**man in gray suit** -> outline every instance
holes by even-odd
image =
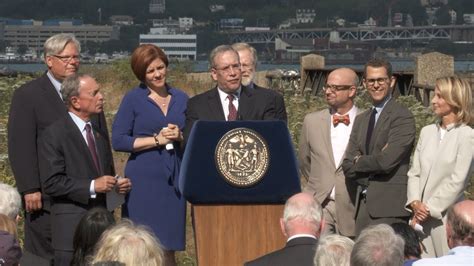
[[[369,61],[364,67],[364,85],[372,101],[373,107],[361,114],[356,118],[342,166],[347,179],[355,180],[358,184],[356,204],[356,234],[360,233],[362,229],[369,225],[382,223],[407,222],[409,214],[404,208],[407,197],[407,173],[409,166],[410,155],[412,150],[415,137],[415,123],[412,113],[405,107],[396,102],[392,95],[395,79],[392,75],[392,68],[390,63],[384,60],[375,58]]]
[[[245,263],[246,266],[282,266],[286,265],[299,266],[313,266],[313,261],[319,236],[324,227],[323,216],[321,207],[317,201],[310,194],[304,193],[298,193],[289,198],[285,204],[283,216],[280,220],[280,224],[282,232],[288,239],[284,248],[278,250],[249,262]]]
[[[304,191],[312,194],[322,204],[327,232],[332,233],[337,232],[342,235],[350,237],[355,237],[355,222],[354,217],[355,211],[356,185],[354,181],[345,179],[341,165],[354,122],[359,110],[354,104],[354,100],[359,79],[356,73],[348,68],[340,68],[331,72],[324,87],[326,98],[329,108],[321,111],[308,114],[304,119],[299,146],[299,160],[301,173],[308,181]]]

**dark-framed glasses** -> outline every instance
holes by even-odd
[[[322,86],[325,91],[329,89],[331,92],[335,92],[339,91],[348,90],[355,85],[336,85],[326,84]]]
[[[369,79],[365,79],[365,81],[369,86],[373,86],[375,83],[376,82],[380,85],[385,85],[389,79],[388,77],[383,77],[385,78]]]
[[[70,62],[74,59],[75,61],[79,61],[80,60],[80,56],[79,55],[65,56],[55,55],[51,55],[54,57],[60,60],[65,63],[69,63]]]
[[[215,67],[213,67],[215,70],[224,72],[225,73],[231,73],[233,71],[241,71],[241,64],[232,64],[221,68]]]

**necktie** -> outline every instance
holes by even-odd
[[[229,113],[227,119],[229,121],[235,121],[237,118],[237,111],[233,103],[234,95],[230,94],[227,97],[227,98],[229,101],[228,110],[229,108]]]
[[[333,115],[333,117],[332,121],[335,128],[339,123],[344,123],[342,124],[349,125],[350,123],[350,119],[348,114],[344,115]]]
[[[96,148],[96,146],[92,133],[91,126],[90,124],[86,124],[85,128],[86,130],[86,135],[88,147],[90,152],[96,168],[99,173],[100,173],[100,165],[98,159]]]
[[[376,108],[373,108],[373,109],[370,116],[368,126],[366,138],[366,154],[369,154],[369,146],[371,139],[373,131],[375,124],[375,119],[377,112]]]

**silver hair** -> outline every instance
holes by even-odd
[[[76,47],[79,53],[80,53],[81,49],[80,42],[76,39],[75,35],[68,33],[61,33],[52,36],[45,41],[44,46],[44,59],[48,56],[60,54],[64,49],[68,43],[73,43]]]
[[[380,225],[371,226],[363,230],[355,242],[351,255],[351,266],[399,266],[403,265],[404,259],[404,240],[400,235],[396,234],[392,227],[386,224],[378,224]]]
[[[257,53],[256,49],[247,43],[246,43],[240,42],[242,43],[236,43],[232,44],[232,47],[235,51],[239,52],[240,51],[247,50],[251,53],[253,61],[253,66],[256,67],[257,65],[258,60]]]
[[[79,95],[80,91],[80,81],[86,77],[90,77],[94,78],[89,74],[74,74],[65,78],[61,85],[61,92],[62,98],[66,106],[69,107],[71,103],[71,98]]]
[[[333,234],[322,237],[319,242],[314,259],[314,265],[341,266],[350,266],[350,258],[352,249],[354,245],[354,241],[347,237],[335,234]]]
[[[237,51],[232,48],[232,46],[228,45],[220,45],[216,47],[210,52],[209,58],[209,62],[210,68],[212,68],[216,67],[216,63],[215,60],[216,56],[222,53],[230,51],[235,53],[239,59]]]
[[[1,183],[0,184],[0,213],[1,213],[15,220],[20,211],[21,205],[21,197],[19,193],[16,188],[7,184]]]
[[[314,231],[317,232],[321,225],[323,215],[321,206],[312,196],[310,201],[302,200],[292,200],[291,198],[286,202],[283,213],[283,221],[286,227],[290,226],[291,221],[298,220],[312,226]]]

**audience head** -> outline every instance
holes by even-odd
[[[14,235],[0,229],[0,265],[5,266],[12,266],[19,265],[19,262],[22,255],[22,251],[20,246],[18,243],[17,239]]]
[[[404,242],[401,236],[397,235],[389,225],[383,224],[378,224],[380,225],[371,226],[363,230],[355,242],[351,255],[351,266],[399,266],[404,264]]]
[[[250,85],[253,81],[255,76],[256,66],[258,61],[257,57],[257,53],[255,48],[246,43],[233,43],[232,47],[238,54],[241,65],[242,77],[242,85],[246,86]]]
[[[86,257],[92,255],[95,246],[103,232],[109,227],[115,223],[115,220],[112,214],[104,208],[100,207],[96,207],[89,210],[81,219],[75,231],[73,242],[74,252],[72,265],[81,265],[85,264]]]
[[[474,200],[464,200],[450,207],[448,211],[447,217],[447,223],[446,227],[448,242],[448,247],[453,248],[459,246],[467,246],[474,247]]]
[[[347,237],[335,234],[331,234],[322,237],[318,243],[314,260],[314,265],[335,266],[350,266],[350,258],[352,249],[354,245],[354,241]]]
[[[319,237],[320,234],[323,228],[322,209],[320,205],[313,197],[313,196],[307,193],[298,193],[289,198],[286,203],[284,209],[283,218],[280,219],[280,223],[283,234],[288,237],[298,234],[310,234]]]
[[[8,216],[3,214],[0,214],[0,230],[6,232],[13,235],[16,239],[17,237],[17,229],[15,221]]]
[[[73,34],[65,33],[61,33],[52,36],[45,41],[44,46],[44,60],[47,65],[50,72],[54,77],[60,81],[69,76],[77,72],[80,62],[80,51],[81,49],[80,44]]]
[[[12,219],[16,221],[19,216],[19,214],[21,206],[21,198],[16,188],[7,184],[1,183],[0,184],[0,214],[4,214],[10,217]]]
[[[330,107],[336,110],[340,108],[348,111],[353,105],[353,101],[356,95],[357,87],[359,83],[359,79],[356,73],[352,69],[346,68],[339,68],[332,71],[328,76],[326,84],[324,87],[327,102]]]
[[[211,76],[213,80],[217,82],[218,88],[225,92],[230,94],[236,92],[240,88],[241,84],[241,79],[242,75],[240,62],[238,53],[229,45],[220,45],[212,50],[209,57],[211,69]]]
[[[137,78],[148,86],[153,85],[151,80],[147,78],[149,72],[153,72],[153,70],[158,70],[164,73],[163,76],[163,83],[166,76],[166,71],[169,64],[169,60],[163,50],[157,46],[152,44],[141,44],[136,48],[132,54],[131,59],[131,67],[133,72]]]
[[[149,230],[142,226],[137,226],[128,220],[122,220],[122,221],[104,232],[96,246],[96,251],[93,259],[92,264],[105,261],[116,261],[124,263],[127,265],[141,265],[158,266],[163,264],[163,252],[156,238]]]
[[[439,117],[441,117],[451,112],[455,114],[456,123],[461,123],[468,124],[472,122],[473,116],[472,112],[473,112],[472,92],[471,87],[467,81],[455,76],[450,76],[437,79],[432,105],[434,113]]]
[[[64,101],[70,112],[72,112],[82,118],[89,118],[90,115],[100,113],[103,109],[104,99],[99,86],[95,79],[91,76],[87,74],[74,74],[65,79],[62,84],[62,96]]]
[[[392,73],[392,68],[391,64],[387,61],[383,59],[377,58],[373,58],[367,62],[364,68],[364,85],[374,105],[380,104],[390,96],[396,80]]]
[[[421,258],[421,252],[422,252],[420,240],[415,230],[409,225],[405,223],[395,223],[391,225],[391,226],[397,234],[403,238],[404,242],[404,253],[405,259],[417,259]]]

